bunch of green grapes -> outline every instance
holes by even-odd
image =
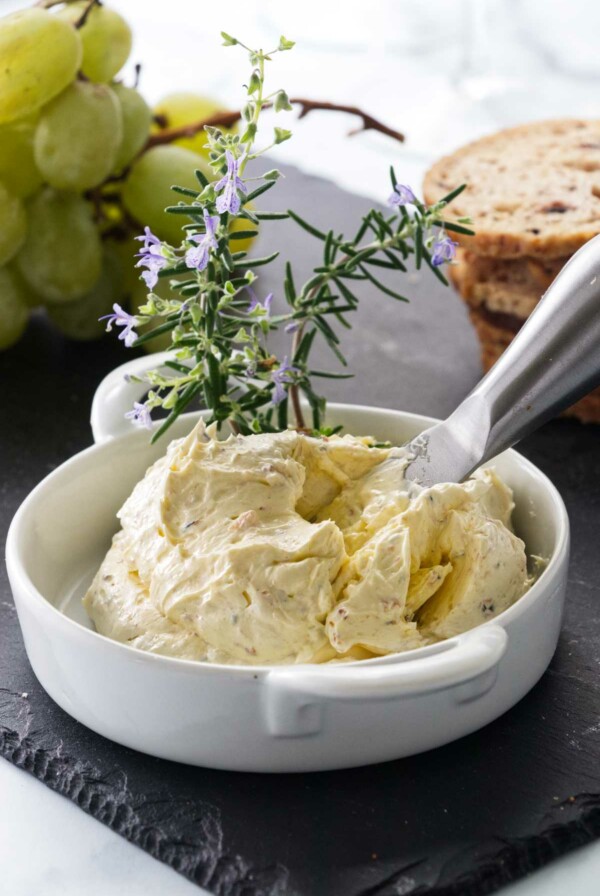
[[[86,340],[101,337],[104,326],[97,319],[110,311],[114,302],[136,306],[146,298],[135,267],[136,236],[147,224],[158,237],[177,244],[181,238],[181,220],[164,212],[176,199],[170,189],[174,183],[196,189],[195,169],[209,173],[203,132],[176,140],[153,145],[152,135],[204,119],[223,109],[216,102],[192,93],[171,94],[152,109],[135,86],[128,86],[118,75],[128,59],[132,44],[132,29],[118,12],[89,0],[47,1],[47,9],[39,5],[0,18],[0,263],[0,350],[13,345],[25,331],[32,309],[45,308],[48,317],[68,338]]]

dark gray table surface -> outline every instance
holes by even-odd
[[[297,896],[391,896],[395,894],[484,894],[600,834],[600,552],[598,542],[600,495],[600,428],[561,419],[546,426],[523,445],[521,450],[553,478],[568,505],[573,529],[573,551],[566,619],[557,654],[543,679],[518,705],[490,726],[453,744],[420,756],[365,769],[299,776],[242,775],[191,768],[151,758],[108,742],[71,719],[42,691],[27,662],[5,572],[0,568],[0,754],[77,803],[81,808],[210,891],[223,896],[290,894]],[[407,306],[363,288],[361,306],[345,345],[356,380],[331,382],[330,398],[443,415],[449,412],[480,376],[478,347],[460,300],[431,276],[412,273],[396,285],[413,298]],[[45,474],[92,441],[88,422],[91,397],[101,377],[128,356],[112,338],[90,346],[67,343],[37,320],[19,345],[0,357],[0,528],[4,533],[20,501]],[[273,198],[282,209],[291,204],[317,225],[352,231],[369,202],[290,169]],[[318,243],[291,224],[278,222],[267,227],[259,251],[269,249],[275,238],[295,264],[298,280],[318,258]],[[279,289],[279,261],[259,284],[259,293]]]

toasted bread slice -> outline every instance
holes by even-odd
[[[457,253],[457,263],[448,268],[450,278],[465,300],[473,307],[484,305],[490,310],[526,319],[548,287],[566,263],[568,258],[545,260],[534,259],[526,257],[518,259],[505,260],[481,256],[469,250],[460,248]]]
[[[453,217],[471,216],[475,237],[459,237],[460,242],[481,255],[508,259],[523,256],[540,259],[556,259],[571,255],[592,237],[600,233],[600,120],[554,120],[528,124],[504,130],[469,144],[434,164],[425,177],[424,194],[427,203],[432,204],[464,182],[468,187],[449,205]]]

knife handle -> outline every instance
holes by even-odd
[[[566,264],[504,353],[448,420],[448,424],[469,435],[480,465],[517,442],[600,384],[600,235],[584,245]]]

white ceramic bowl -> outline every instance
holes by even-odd
[[[515,490],[515,527],[531,553],[550,558],[547,567],[529,591],[503,614],[471,631],[441,643],[396,656],[342,665],[230,666],[194,662],[153,655],[107,639],[93,631],[80,600],[117,530],[116,512],[149,465],[165,451],[165,440],[151,447],[146,431],[132,430],[113,438],[112,432],[123,428],[122,415],[139,385],[123,383],[123,374],[149,366],[145,358],[120,367],[103,382],[95,398],[92,422],[97,444],[78,454],[47,476],[24,501],[12,522],[7,541],[7,566],[28,656],[41,685],[62,708],[88,727],[119,743],[167,759],[222,769],[267,772],[297,772],[358,766],[411,755],[450,742],[494,720],[521,699],[538,680],[552,658],[558,638],[565,598],[569,543],[568,521],[564,505],[554,486],[536,467],[512,450],[494,461],[500,474]],[[329,405],[329,423],[343,423],[347,431],[403,443],[433,422],[430,418],[397,411],[346,405]],[[173,426],[169,438],[185,435],[199,415],[185,415]]]

